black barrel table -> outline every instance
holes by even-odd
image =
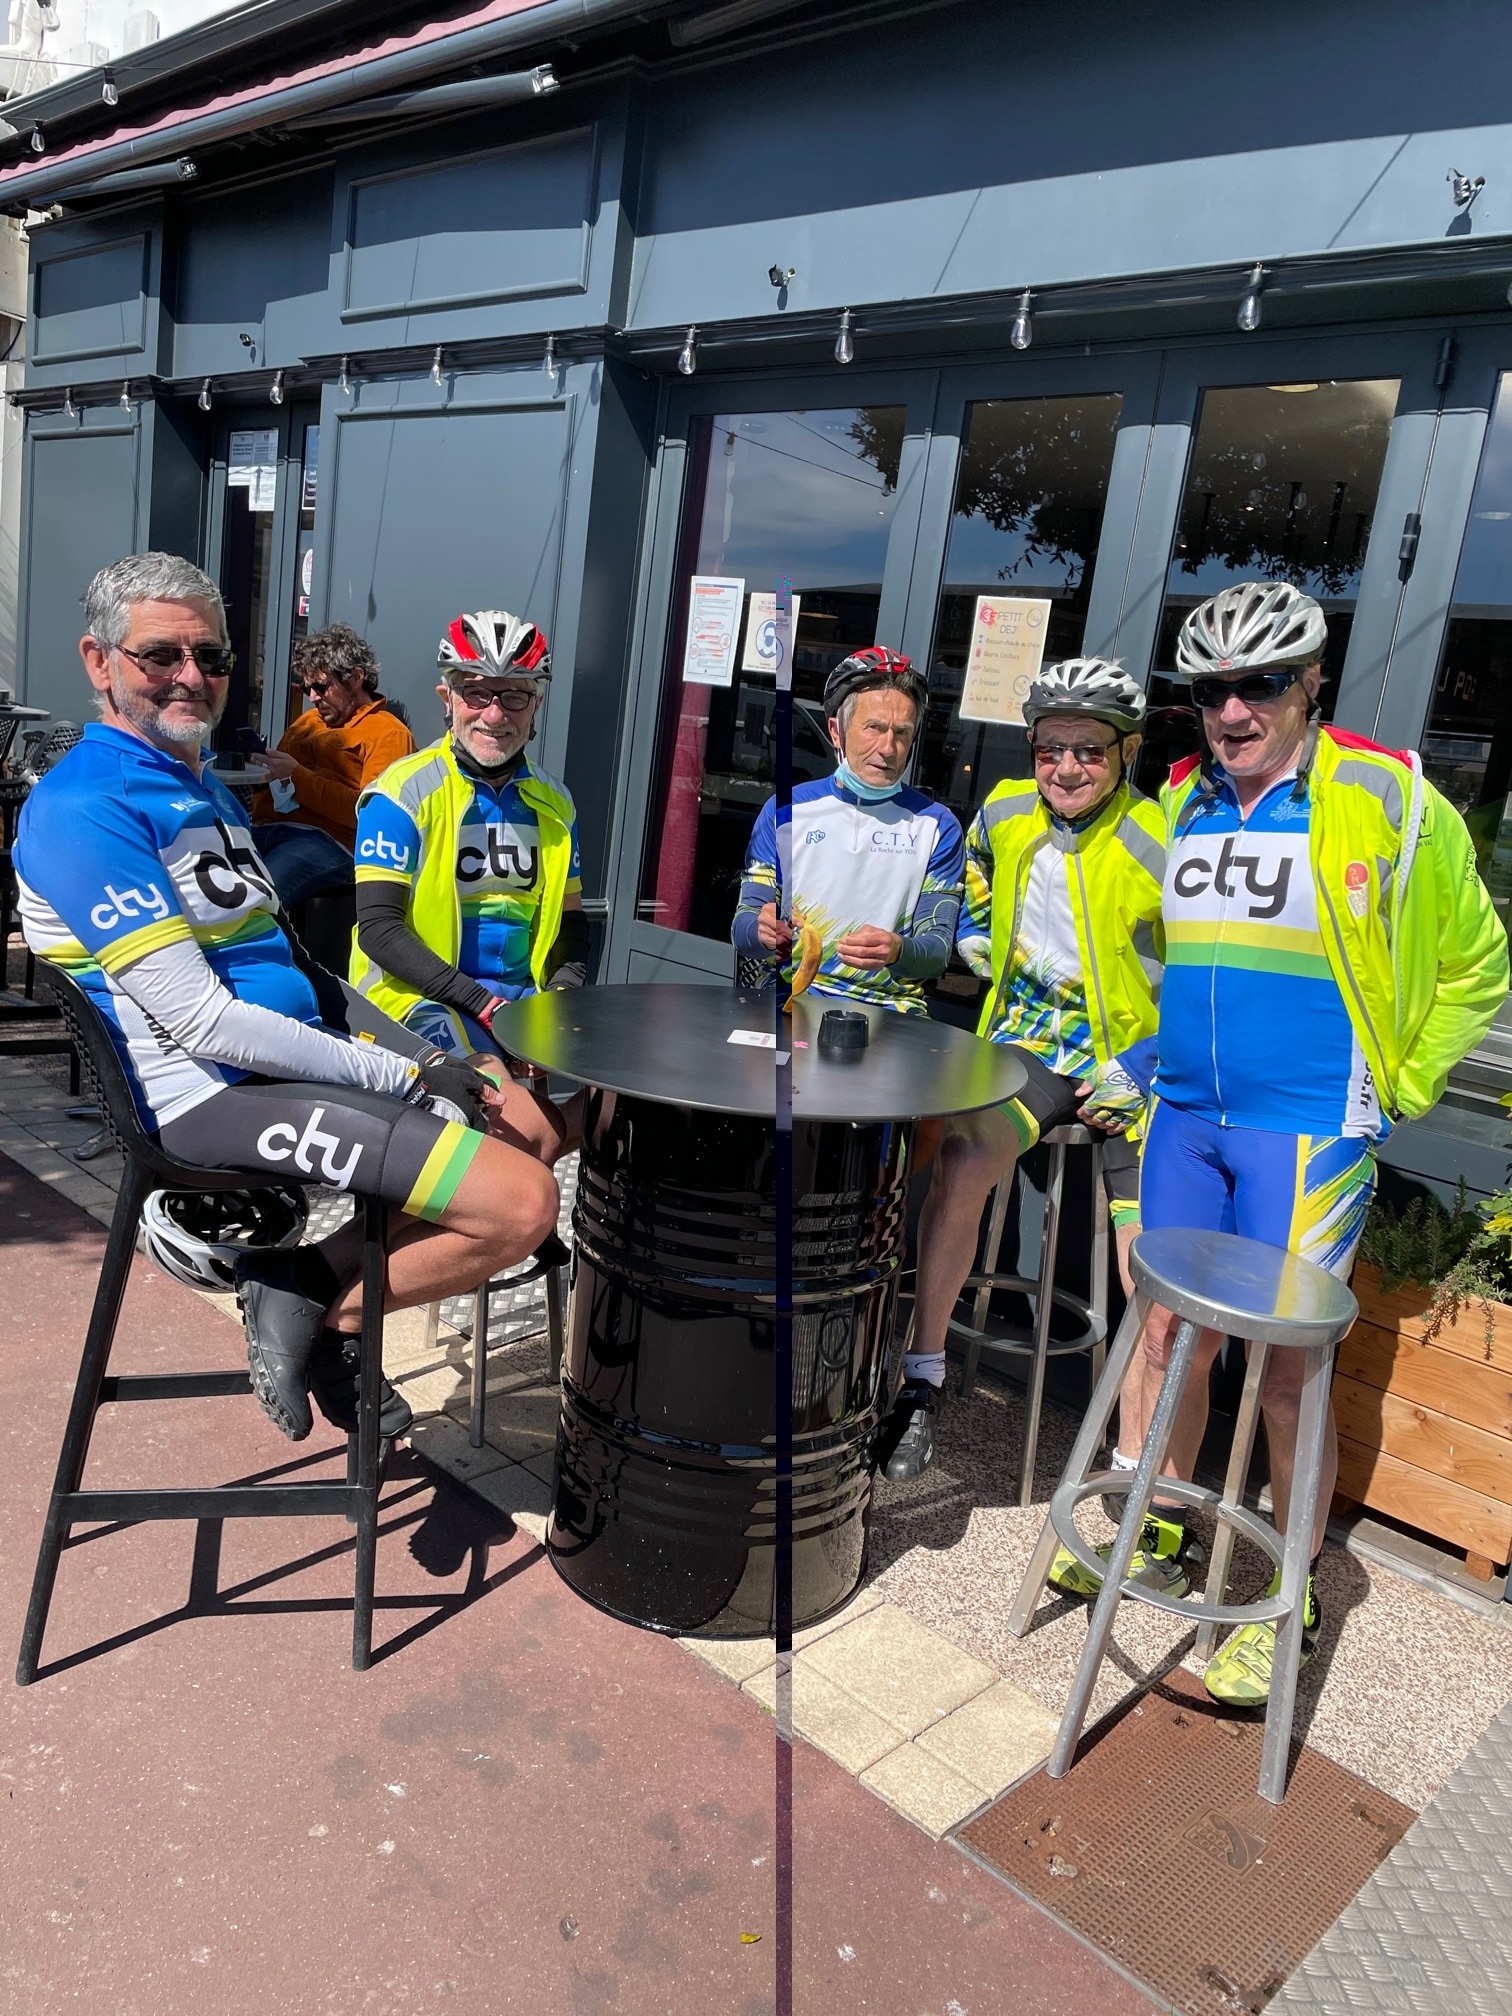
[[[678,1634],[745,1637],[774,1631],[778,1445],[775,1318],[778,1275],[777,1053],[792,1050],[792,1199],[791,1600],[794,1629],[818,1621],[848,1600],[863,1574],[877,1432],[885,1406],[915,1121],[981,1109],[1016,1094],[1024,1077],[1013,1055],[938,1022],[867,1008],[870,1044],[855,1061],[824,1061],[816,1048],[821,1015],[836,1002],[806,994],[775,1032],[773,998],[718,986],[647,984],[545,993],[496,1011],[494,1034],[516,1056],[588,1087],[574,1228],[575,1254],[548,1553],[557,1571],[580,1595],[619,1618]]]

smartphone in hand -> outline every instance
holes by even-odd
[[[267,746],[265,738],[255,729],[249,726],[241,726],[234,731],[237,742],[245,755],[266,754]]]

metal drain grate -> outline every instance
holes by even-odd
[[[1177,1671],[1139,1698],[1058,1783],[1037,1773],[960,1832],[960,1842],[1186,2016],[1257,2016],[1410,1825],[1412,1812],[1314,1751],[1296,1748],[1286,1799],[1278,1808],[1266,1804],[1256,1790],[1263,1725],[1217,1710],[1195,1677]]]

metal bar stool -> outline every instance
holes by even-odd
[[[947,1330],[967,1341],[960,1388],[963,1397],[972,1391],[982,1351],[1030,1354],[1024,1448],[1019,1500],[1021,1507],[1034,1503],[1034,1480],[1047,1360],[1051,1356],[1090,1351],[1093,1385],[1102,1375],[1107,1333],[1107,1284],[1109,1253],[1109,1218],[1102,1186],[1102,1136],[1074,1121],[1052,1129],[1041,1137],[1051,1150],[1039,1271],[1035,1280],[998,1270],[1013,1184],[1011,1178],[996,1185],[984,1254],[984,1270],[968,1276],[962,1290],[976,1289],[970,1324],[952,1315]],[[1089,1301],[1054,1286],[1067,1149],[1086,1146],[1091,1152],[1091,1295]],[[1033,1332],[991,1332],[987,1329],[992,1293],[997,1289],[1021,1292],[1034,1303]],[[1051,1342],[1050,1326],[1056,1306],[1071,1313],[1082,1326],[1069,1341]]]
[[[1021,1637],[1039,1600],[1059,1541],[1103,1580],[1047,1771],[1052,1779],[1066,1775],[1080,1736],[1120,1600],[1128,1596],[1200,1623],[1199,1652],[1209,1657],[1220,1627],[1263,1621],[1278,1623],[1274,1679],[1267,1708],[1258,1790],[1270,1804],[1284,1795],[1302,1635],[1304,1598],[1327,1421],[1333,1352],[1359,1313],[1354,1296],[1334,1274],[1281,1249],[1229,1234],[1181,1229],[1141,1232],[1131,1250],[1131,1266],[1137,1291],[1111,1351],[1011,1613],[1008,1628]],[[1240,1337],[1252,1346],[1230,1460],[1222,1492],[1158,1475],[1204,1327]],[[1266,1364],[1272,1347],[1306,1352],[1291,1500],[1284,1537],[1243,1503]],[[1156,1488],[1186,1504],[1213,1506],[1218,1532],[1202,1600],[1175,1597],[1126,1582],[1145,1514]],[[1088,1474],[1139,1339],[1144,1310],[1155,1302],[1182,1319],[1135,1471]],[[1279,1593],[1238,1604],[1225,1600],[1234,1532],[1241,1533],[1281,1568]],[[1111,1556],[1105,1566],[1074,1525],[1075,1508],[1094,1493],[1123,1490],[1129,1496]]]
[[[497,1285],[515,1289],[544,1277],[552,1380],[559,1379],[563,1348],[563,1308],[561,1270],[571,1262],[571,1252],[554,1233],[537,1249],[524,1272],[501,1277]],[[497,1283],[485,1280],[475,1291],[473,1318],[473,1357],[471,1371],[469,1438],[472,1448],[482,1448],[485,1439],[486,1419],[486,1369],[490,1290]]]
[[[359,1671],[370,1666],[380,1469],[378,1412],[386,1271],[386,1207],[379,1199],[364,1199],[363,1320],[360,1342],[360,1398],[357,1433],[349,1438],[346,1482],[122,1490],[81,1488],[93,1423],[101,1404],[251,1394],[249,1371],[106,1376],[145,1197],[155,1187],[214,1192],[244,1189],[258,1179],[246,1171],[210,1170],[177,1163],[140,1127],[128,1082],[101,1017],[75,982],[53,969],[44,977],[59,1004],[125,1162],[41,1541],[16,1671],[18,1684],[29,1685],[36,1676],[58,1566],[73,1527],[82,1523],[344,1515],[356,1525],[352,1664]]]

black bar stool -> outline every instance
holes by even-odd
[[[571,1252],[556,1234],[549,1235],[523,1270],[479,1285],[474,1296],[469,1432],[470,1447],[482,1449],[486,1430],[486,1365],[488,1346],[489,1304],[491,1287],[517,1289],[544,1277],[552,1381],[559,1379],[563,1348],[564,1327],[561,1270],[570,1264]]]
[[[16,1672],[18,1685],[35,1680],[58,1566],[74,1525],[105,1521],[131,1523],[160,1520],[343,1515],[356,1524],[352,1664],[361,1671],[371,1664],[379,1473],[378,1411],[386,1272],[386,1207],[380,1199],[364,1199],[363,1310],[358,1428],[349,1440],[346,1482],[126,1490],[84,1489],[82,1479],[95,1417],[101,1404],[251,1394],[249,1371],[107,1376],[107,1369],[145,1198],[156,1187],[215,1193],[248,1188],[259,1180],[253,1172],[201,1169],[176,1162],[141,1128],[126,1075],[99,1013],[74,980],[52,968],[43,977],[58,1003],[125,1164],[43,1531]]]

